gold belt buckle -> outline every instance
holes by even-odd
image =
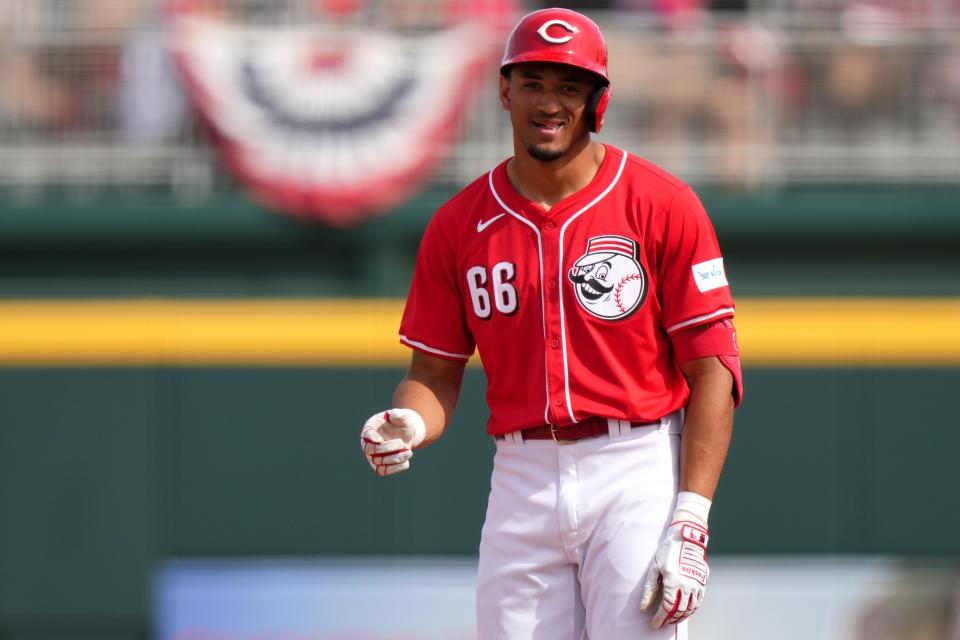
[[[561,445],[574,444],[576,440],[565,439],[561,439],[557,437],[557,425],[550,424],[550,433],[553,440],[556,444]]]

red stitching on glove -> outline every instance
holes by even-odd
[[[679,588],[675,597],[675,601],[672,610],[668,610],[667,615],[664,620],[664,624],[670,621],[670,620],[675,614],[679,607],[681,596],[682,598],[682,592]],[[662,607],[666,610],[666,607]]]
[[[682,619],[686,619],[693,615],[698,609],[700,607],[693,607],[692,609],[688,609],[684,614],[682,618]]]
[[[366,454],[372,459],[379,459],[378,462],[382,462],[383,458],[401,453],[410,451],[410,448],[402,448],[394,451],[372,454]]]

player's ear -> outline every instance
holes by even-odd
[[[509,71],[506,75],[502,74],[499,76],[500,86],[499,96],[501,105],[504,110],[509,111],[510,107],[509,92],[510,86]]]

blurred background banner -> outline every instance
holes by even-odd
[[[468,367],[454,423],[442,440],[418,456],[413,472],[385,480],[373,477],[356,444],[361,422],[388,401],[410,355],[395,335],[423,228],[438,205],[511,153],[510,125],[497,100],[496,42],[486,42],[484,69],[462,66],[483,48],[460,29],[465,23],[503,25],[542,2],[414,0],[228,0],[171,5],[154,0],[0,0],[0,622],[1,640],[142,640],[159,634],[161,614],[150,577],[177,566],[274,561],[307,571],[371,557],[388,567],[324,579],[359,597],[377,597],[402,568],[428,570],[448,557],[468,568],[475,559],[494,448],[485,434],[484,378],[479,366]],[[957,0],[604,0],[559,3],[589,12],[609,37],[614,97],[601,138],[659,163],[696,187],[716,227],[736,301],[747,393],[711,520],[714,572],[698,636],[757,629],[734,614],[751,598],[772,612],[765,637],[785,638],[807,618],[788,609],[820,611],[825,593],[868,612],[835,632],[875,640],[954,640],[960,520],[955,469],[960,436],[953,398],[960,385],[960,11]],[[377,113],[376,90],[389,91],[399,77],[414,78],[408,99],[430,88],[430,103],[383,140],[371,165],[340,164],[347,151],[278,132]],[[389,176],[357,196],[372,204],[387,183],[395,187],[392,204],[351,207],[327,189],[358,174]],[[249,184],[224,161],[247,146],[269,179]],[[290,185],[301,215],[278,215],[258,185]],[[421,154],[433,163],[401,186],[388,177]],[[443,112],[445,145],[411,141]],[[250,98],[258,95],[277,117],[265,125]],[[466,574],[451,591],[469,598]],[[336,75],[341,89],[319,86]],[[846,596],[825,584],[850,585]]]
[[[248,14],[232,11],[231,3],[205,0],[172,0],[169,6],[172,49],[192,103],[209,130],[223,163],[258,201],[281,212],[320,219],[339,226],[354,224],[361,215],[388,210],[418,190],[464,127],[478,91],[489,85],[481,80],[492,73],[509,16],[509,0],[497,2],[452,0],[434,3],[428,10],[412,11],[402,3],[277,3],[272,12],[259,12],[252,23]]]
[[[387,559],[354,558],[320,561],[308,559],[282,560],[171,562],[161,568],[154,583],[155,636],[157,640],[358,640],[469,640],[475,637],[474,589],[477,563],[471,559],[412,557]]]
[[[335,560],[284,560],[171,562],[162,567],[154,584],[157,640],[466,640],[475,637],[474,584],[476,569],[475,559],[412,557],[404,559],[346,558]],[[851,557],[841,560],[817,556],[800,560],[782,557],[756,558],[729,556],[714,560],[708,599],[689,623],[691,636],[713,640],[862,640],[954,640],[960,637],[960,620],[957,615],[960,592],[960,568],[882,558]]]
[[[415,166],[410,158],[427,155],[410,141],[426,138],[434,171],[416,174],[419,183],[459,185],[478,176],[509,151],[509,125],[497,102],[495,64],[506,27],[517,13],[543,4],[496,0],[164,0],[116,0],[3,0],[0,123],[0,184],[26,196],[51,183],[80,190],[127,186],[169,189],[190,201],[233,188],[210,159],[200,121],[206,119],[230,146],[229,158],[250,148],[269,153],[265,168],[244,157],[247,173],[259,168],[277,181],[285,165],[307,184],[341,184],[364,170],[389,176],[384,166]],[[802,184],[956,184],[960,177],[959,8],[954,0],[820,0],[645,2],[641,0],[584,0],[566,5],[587,9],[608,34],[611,73],[617,90],[605,139],[648,157],[692,182],[769,194]],[[178,55],[187,80],[182,83],[170,53]],[[428,143],[443,140],[454,148]]]

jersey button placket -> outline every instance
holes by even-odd
[[[564,379],[564,365],[562,349],[562,337],[560,333],[560,284],[557,278],[559,267],[559,226],[552,220],[546,220],[541,223],[544,257],[545,315],[547,334],[545,338],[546,347],[545,362],[547,370],[548,388],[550,400],[549,422],[556,424],[569,422],[569,416],[566,405]]]

